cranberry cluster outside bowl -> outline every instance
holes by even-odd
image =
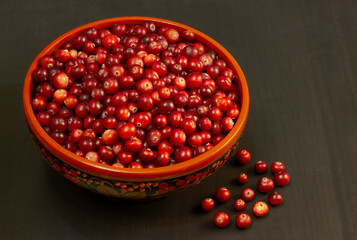
[[[32,139],[45,159],[58,173],[77,185],[97,193],[112,197],[127,199],[153,199],[171,195],[196,185],[211,175],[226,162],[237,147],[247,120],[249,105],[249,94],[247,84],[241,68],[231,54],[213,39],[193,28],[171,21],[162,19],[145,17],[121,17],[102,20],[87,24],[74,29],[64,34],[45,47],[34,60],[27,73],[23,90],[23,101],[26,118]],[[89,28],[99,29],[112,26],[117,23],[121,23],[130,25],[143,23],[147,21],[152,21],[158,26],[168,26],[180,31],[189,30],[194,33],[197,41],[209,47],[221,57],[233,71],[236,78],[237,89],[239,96],[239,115],[231,131],[216,145],[211,149],[198,156],[186,161],[163,167],[137,169],[133,168],[119,168],[94,162],[76,155],[59,144],[47,134],[36,118],[31,102],[33,91],[33,78],[32,74],[38,65],[39,60],[46,54],[51,54],[64,43],[72,39],[79,33]]]

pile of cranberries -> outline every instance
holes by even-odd
[[[276,184],[281,187],[288,184],[290,180],[290,176],[285,170],[284,164],[280,162],[273,162],[271,165],[271,170],[274,175],[274,180],[268,177],[263,177],[259,179],[256,185],[258,191],[264,194],[269,193],[267,197],[268,203],[273,206],[280,205],[283,201],[283,196],[277,192],[272,192]],[[237,226],[242,229],[249,227],[252,221],[251,217],[248,213],[243,211],[246,207],[247,202],[252,201],[255,197],[255,191],[251,188],[246,187],[241,190],[240,197],[234,201],[233,206],[235,210],[240,212],[236,215],[235,221]],[[253,204],[252,209],[253,214],[257,217],[263,217],[268,213],[269,209],[268,204],[263,201],[258,201]],[[219,228],[224,228],[228,226],[230,222],[229,214],[223,211],[219,211],[214,216],[214,222]],[[222,203],[227,201],[231,198],[231,193],[225,186],[217,189],[214,196],[217,201]],[[235,158],[240,164],[246,164],[250,161],[251,157],[250,153],[247,150],[243,149],[236,153]],[[209,197],[202,200],[201,205],[202,209],[206,212],[213,210],[215,206],[215,200]],[[262,161],[259,161],[254,164],[254,169],[257,174],[262,174],[266,172],[268,168],[266,163]],[[248,177],[246,173],[240,173],[237,178],[238,183],[242,185],[246,184],[248,181]]]
[[[127,25],[118,23],[111,27],[99,29],[90,28],[78,34],[70,41],[66,42],[50,55],[45,55],[39,60],[37,69],[33,71],[33,89],[32,106],[38,121],[54,140],[77,155],[96,162],[117,167],[140,168],[149,168],[165,166],[186,161],[209,150],[219,143],[232,128],[239,114],[237,83],[232,70],[213,50],[196,40],[195,34],[189,30],[180,30],[164,25],[157,26],[155,23],[147,21],[139,25]]]

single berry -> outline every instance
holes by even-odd
[[[226,188],[224,187],[220,187],[222,188],[218,188],[215,193],[215,197],[216,197],[218,201],[223,202],[225,202],[229,200],[231,195],[230,191]]]
[[[279,186],[284,186],[288,184],[290,180],[290,178],[289,174],[285,171],[275,174],[274,179],[275,184]]]
[[[268,205],[264,202],[263,201],[259,201],[255,203],[254,204],[252,210],[253,210],[253,214],[258,217],[260,217],[264,216],[268,213],[269,209]]]
[[[204,198],[206,199],[202,200],[201,205],[202,209],[206,212],[210,211],[215,207],[215,203],[213,199],[211,198]]]
[[[235,221],[236,219],[236,224],[239,228],[243,229],[249,227],[251,224],[251,218],[249,214],[244,212],[237,214]]]
[[[251,157],[251,155],[247,150],[243,149],[241,150],[240,150],[236,153],[235,158],[236,159],[238,163],[242,164],[246,164],[250,161]]]
[[[285,170],[285,167],[283,163],[279,162],[273,162],[271,165],[271,169],[272,173],[276,174],[277,173],[281,172]]]
[[[257,183],[257,188],[260,192],[265,193],[267,193],[273,190],[274,188],[274,183],[273,179],[272,179],[268,177],[263,177],[259,179]]]
[[[266,172],[267,170],[267,164],[263,161],[258,161],[254,166],[255,172],[261,174]]]
[[[221,212],[217,212],[214,216],[214,221],[215,225],[221,228],[224,228],[228,226],[230,221],[229,215],[225,212],[223,211],[219,211]]]
[[[246,205],[246,202],[242,199],[239,199],[235,200],[234,204],[234,208],[238,211],[240,211],[244,209]]]
[[[282,194],[281,194],[277,192],[273,192],[268,195],[268,200],[269,204],[273,205],[276,206],[274,205],[279,205],[283,202],[283,198]]]
[[[240,184],[244,184],[247,183],[248,179],[248,178],[247,174],[243,173],[241,173],[239,174],[237,179]]]
[[[254,199],[255,195],[255,193],[253,189],[249,188],[244,188],[241,192],[241,196],[243,200],[248,201],[250,201]]]

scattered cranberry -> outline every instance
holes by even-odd
[[[226,188],[225,187],[221,187],[216,190],[215,197],[216,197],[218,201],[223,202],[225,202],[229,200],[231,195],[230,191]]]
[[[229,215],[225,212],[223,211],[219,211],[221,212],[217,212],[214,216],[214,221],[215,225],[221,228],[224,228],[228,226],[230,221]]]
[[[290,178],[289,174],[285,171],[281,172],[280,172],[276,174],[275,173],[274,180],[275,184],[279,186],[284,186],[288,184],[290,180]]]
[[[241,150],[240,150],[236,153],[235,158],[236,159],[238,163],[242,164],[246,164],[250,161],[251,157],[251,155],[247,150],[243,149]]]
[[[249,188],[245,188],[241,191],[241,195],[242,199],[246,201],[250,201],[254,199],[255,197],[255,193],[253,189]]]
[[[244,200],[242,199],[237,199],[234,203],[234,208],[238,211],[239,211],[243,210],[246,206],[246,204]]]
[[[269,209],[268,205],[264,202],[263,201],[259,201],[255,203],[254,204],[252,210],[253,208],[253,214],[258,217],[260,217],[264,216],[268,213]]]
[[[267,168],[267,164],[263,161],[258,161],[254,166],[255,172],[261,174],[266,172],[268,167]]]
[[[273,192],[268,195],[268,200],[269,204],[276,206],[276,205],[280,205],[283,201],[283,197],[280,193],[276,192]]]
[[[239,183],[243,185],[243,184],[247,183],[248,179],[248,178],[247,174],[243,173],[240,173],[238,176],[237,180],[238,182]]]
[[[251,225],[251,218],[249,214],[244,212],[237,214],[235,221],[236,219],[236,225],[240,228],[242,229],[247,228]]]
[[[201,205],[202,209],[206,212],[210,211],[215,207],[215,203],[213,199],[211,198],[204,198],[206,199],[202,200]]]
[[[257,188],[260,192],[265,193],[267,193],[273,190],[274,188],[274,182],[271,178],[267,177],[263,177],[259,179],[257,183]]]
[[[283,163],[279,162],[273,162],[271,165],[271,169],[272,173],[277,174],[275,173],[283,172],[285,169],[285,167]]]

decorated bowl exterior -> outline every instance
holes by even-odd
[[[159,198],[174,194],[188,188],[196,185],[211,175],[226,162],[237,147],[247,120],[249,105],[249,93],[246,81],[243,73],[235,59],[220,45],[215,41],[206,35],[190,27],[174,22],[162,19],[143,17],[122,17],[102,20],[84,25],[72,30],[56,39],[43,50],[36,58],[31,65],[26,77],[23,92],[23,99],[26,118],[32,139],[50,166],[67,179],[79,186],[97,193],[107,196],[126,199],[142,199],[146,200]],[[38,60],[43,56],[51,53],[65,42],[73,38],[77,33],[81,32],[90,27],[99,28],[111,26],[118,22],[129,24],[138,24],[148,20],[155,22],[158,26],[163,25],[169,25],[181,30],[188,29],[194,32],[198,40],[211,48],[219,54],[227,63],[232,69],[238,80],[240,114],[233,128],[222,141],[212,149],[188,161],[168,166],[151,169],[139,169],[117,168],[98,163],[94,163],[78,156],[61,146],[52,139],[48,135],[39,124],[31,107],[32,77],[32,72],[37,66]]]
[[[67,164],[43,146],[43,144],[31,133],[32,139],[40,151],[42,155],[52,168],[67,179],[79,186],[100,194],[111,197],[127,199],[153,199],[167,196],[181,191],[198,184],[203,180],[209,177],[227,161],[238,145],[239,141],[236,142],[226,153],[206,167],[195,172],[183,176],[153,181],[123,181],[97,176],[73,167]]]

